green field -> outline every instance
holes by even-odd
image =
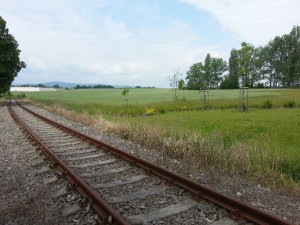
[[[80,89],[78,90],[74,90],[50,92],[34,92],[26,93],[26,95],[34,99],[48,101],[62,101],[73,102],[79,104],[91,103],[120,105],[124,104],[123,97],[121,94],[122,89]],[[153,88],[145,89],[134,88],[136,89],[130,89],[128,97],[129,100],[129,104],[146,104],[156,102],[172,101],[174,95],[174,91],[167,89],[151,89]],[[296,98],[300,96],[300,91],[298,90],[279,89],[275,90],[261,89],[254,89],[249,91],[249,98],[264,97]],[[239,90],[209,90],[209,100],[232,100],[238,104]],[[180,90],[176,92],[180,100],[184,99],[187,100],[199,100],[203,97],[199,91],[191,90]]]
[[[209,103],[204,107],[200,91],[178,91],[178,102],[173,101],[174,90],[166,89],[130,89],[128,97],[128,105],[126,105],[121,94],[121,89],[93,89],[88,90],[75,90],[51,92],[38,92],[26,93],[26,96],[37,102],[51,106],[55,105],[72,111],[76,114],[88,114],[91,118],[99,116],[118,124],[127,124],[129,130],[133,130],[137,133],[141,133],[141,137],[147,138],[162,139],[156,141],[162,144],[157,146],[164,149],[173,156],[180,158],[188,151],[195,155],[207,165],[220,164],[221,169],[232,171],[237,170],[249,176],[263,176],[259,179],[273,178],[277,180],[277,177],[300,182],[300,89],[249,89],[249,112],[239,112],[239,90],[209,90]],[[147,145],[144,139],[137,140],[136,136],[123,128],[123,137],[136,140],[141,143]],[[170,152],[170,149],[177,149],[175,153]],[[167,140],[172,140],[172,145]],[[232,158],[237,158],[234,162]],[[156,132],[160,134],[155,136]]]

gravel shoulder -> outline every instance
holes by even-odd
[[[0,209],[0,225],[5,224],[75,224],[65,220],[61,215],[59,208],[56,203],[51,200],[51,190],[44,185],[42,181],[42,177],[37,175],[37,169],[32,165],[30,152],[34,152],[35,148],[25,138],[10,116],[6,107],[2,105],[0,108],[0,196],[1,200]],[[202,184],[206,184],[224,193],[235,197],[290,220],[297,224],[300,224],[300,193],[292,193],[282,190],[271,190],[237,176],[233,177],[227,177],[219,175],[214,170],[206,171],[191,171],[187,169],[187,166],[176,160],[162,157],[157,150],[148,149],[109,134],[102,133],[98,130],[92,127],[88,127],[54,114],[48,112],[42,109],[30,106],[41,114],[46,115],[50,118],[67,126],[85,133],[99,140],[145,159],[153,162],[183,175],[196,179]]]

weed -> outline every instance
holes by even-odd
[[[273,105],[271,101],[272,100],[265,100],[262,104],[261,108],[267,109],[271,109]]]
[[[288,108],[294,108],[296,106],[296,102],[293,100],[287,100],[283,103],[283,107]]]

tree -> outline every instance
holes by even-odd
[[[174,70],[173,74],[168,78],[170,82],[170,86],[174,91],[174,100],[176,101],[178,98],[176,91],[178,87],[178,83],[181,76],[182,76],[182,72],[181,74],[178,68],[177,70]]]
[[[213,58],[211,57],[209,53],[207,53],[204,63],[204,72],[203,85],[202,85],[204,90],[209,88],[211,84],[212,78],[212,70],[211,66]]]
[[[201,61],[197,63],[193,64],[187,72],[186,81],[187,79],[187,88],[193,90],[199,90],[204,88],[205,84],[205,71],[204,66]]]
[[[121,93],[124,97],[123,100],[125,100],[126,104],[127,107],[128,105],[128,100],[127,95],[129,94],[129,90],[126,86],[125,89],[124,87]]]
[[[249,78],[250,72],[250,66],[251,54],[252,46],[249,44],[245,42],[242,42],[241,45],[242,49],[238,50],[238,56],[239,72],[239,76],[242,88],[243,87],[249,87],[250,81],[250,76]]]
[[[239,57],[238,52],[236,49],[232,49],[230,54],[229,63],[228,70],[229,68],[229,74],[225,76],[220,86],[221,89],[235,89],[239,88],[239,63],[238,61]]]
[[[180,79],[178,82],[178,88],[182,90],[184,89],[184,87],[185,83],[183,79]]]
[[[60,89],[61,87],[57,84],[56,84],[52,86],[54,89]]]
[[[21,62],[19,56],[21,51],[18,48],[18,43],[13,36],[14,35],[9,34],[9,30],[6,26],[6,22],[0,15],[0,94],[6,93],[9,89],[14,79],[22,68],[26,68],[26,64],[22,61]]]
[[[300,26],[294,26],[290,33],[282,36],[277,36],[261,49],[260,57],[260,61],[262,65],[262,72],[263,78],[267,80],[269,87],[274,87],[278,86],[287,87],[300,86]]]
[[[228,70],[227,62],[225,61],[221,58],[211,58],[210,69],[211,78],[210,79],[210,88],[219,88],[219,85],[222,80],[222,76],[224,72]]]
[[[129,89],[126,87],[124,88],[123,89],[121,93],[125,98],[126,98],[129,93]]]

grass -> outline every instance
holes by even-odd
[[[179,101],[174,104],[173,98],[174,92],[169,89],[130,89],[128,100],[129,107],[124,107],[125,103],[121,94],[122,89],[90,89],[88,90],[77,90],[50,92],[36,92],[26,93],[30,98],[41,103],[49,105],[56,104],[60,104],[70,110],[81,112],[85,111],[92,115],[96,114],[115,115],[137,115],[146,114],[148,109],[153,109],[153,113],[161,113],[179,111],[186,111],[201,110],[205,107],[207,109],[218,109],[239,108],[239,90],[213,90],[209,91],[209,104],[205,106],[202,104],[201,95],[198,91],[185,90],[178,91]],[[300,106],[300,90],[276,89],[277,90],[262,89],[254,89],[249,91],[249,106],[252,108],[264,108],[271,105],[272,108],[285,107],[296,107]]]
[[[121,89],[98,89],[96,90],[75,90],[56,92],[38,92],[26,93],[32,100],[46,105],[56,112],[97,127],[107,132],[112,132],[122,137],[143,145],[154,147],[163,154],[183,160],[194,169],[200,168],[204,166],[213,167],[227,173],[238,173],[267,185],[276,186],[284,186],[292,184],[298,186],[300,182],[300,109],[300,89],[278,89],[274,90],[264,89],[249,90],[249,111],[245,113],[237,111],[239,90],[209,90],[209,105],[204,109],[201,99],[201,94],[197,91],[178,91],[179,101],[175,103],[172,99],[174,93],[168,89],[131,89],[128,96],[129,106],[125,106],[122,99]]]
[[[279,109],[271,110],[251,110],[247,113],[242,113],[236,110],[197,111],[189,112],[175,112],[156,116],[132,117],[125,118],[121,117],[117,118],[117,122],[127,122],[141,126],[146,124],[159,130],[175,131],[182,137],[184,133],[187,137],[197,134],[202,137],[208,139],[212,137],[218,137],[219,141],[214,140],[214,142],[220,142],[219,145],[226,149],[231,149],[234,145],[241,144],[256,149],[256,154],[262,153],[270,156],[269,162],[265,162],[271,164],[274,157],[278,157],[282,160],[276,169],[281,172],[288,174],[296,181],[300,182],[300,126],[300,109]],[[257,157],[256,155],[250,157]]]

